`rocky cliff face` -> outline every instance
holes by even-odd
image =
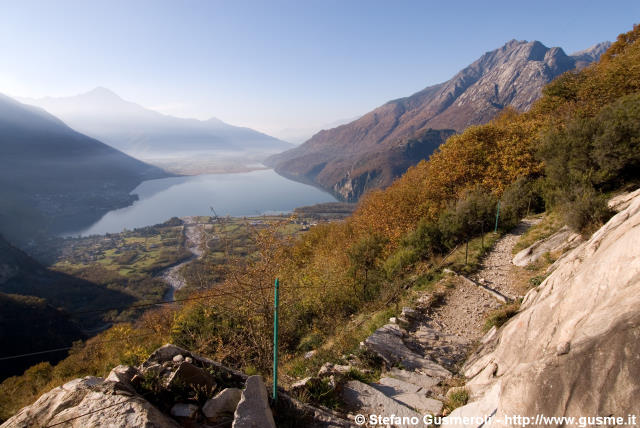
[[[408,97],[391,101],[350,123],[333,129],[321,131],[301,146],[270,158],[267,162],[283,175],[316,183],[344,200],[357,200],[368,188],[385,186],[412,165],[427,157],[454,131],[461,131],[468,126],[487,122],[505,107],[509,106],[521,111],[527,110],[540,95],[542,87],[564,72],[582,67],[596,60],[610,44],[604,43],[569,56],[559,47],[548,48],[538,41],[529,42],[512,40],[500,48],[486,53],[447,82],[431,86]],[[414,153],[407,147],[412,144],[421,148]]]
[[[451,416],[494,416],[493,426],[510,426],[507,416],[521,415],[534,418],[538,415],[576,417],[615,416],[625,418],[630,414],[640,414],[640,321],[640,227],[640,191],[636,191],[627,207],[615,216],[587,241],[567,253],[553,265],[554,271],[543,283],[525,296],[520,313],[512,319],[474,354],[463,368],[473,402],[454,411]],[[559,426],[558,421],[538,425]],[[452,422],[442,426],[462,426]],[[588,421],[585,426],[596,424]]]

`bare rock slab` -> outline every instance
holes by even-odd
[[[275,424],[269,404],[266,387],[261,376],[251,376],[247,379],[245,388],[242,392],[242,396],[235,411],[232,428],[275,428]]]
[[[2,425],[3,428],[15,428],[56,425],[79,428],[104,426],[121,427],[138,427],[149,428],[158,427],[179,428],[178,424],[171,418],[160,412],[157,408],[140,396],[132,393],[127,389],[121,389],[122,382],[105,381],[101,378],[90,377],[75,379],[42,395],[36,402],[24,408]]]
[[[421,387],[401,380],[389,377],[384,377],[377,383],[371,385],[385,395],[423,414],[430,413],[436,415],[441,413],[443,406],[443,402],[426,396],[427,391]]]
[[[392,395],[397,395],[403,393],[414,393],[422,390],[422,387],[413,384],[397,379],[390,377],[384,377],[379,380],[378,385],[392,391]]]
[[[242,396],[242,390],[235,388],[226,388],[204,404],[202,411],[205,417],[211,422],[218,422],[227,417],[232,417]]]
[[[425,358],[408,348],[402,338],[407,334],[404,330],[398,326],[393,324],[387,324],[377,330],[364,341],[365,345],[368,349],[377,354],[383,359],[388,366],[395,366],[400,365],[410,370],[418,370],[427,375],[439,378],[448,378],[452,375],[447,369],[429,359]]]
[[[346,404],[352,408],[367,412],[371,414],[388,415],[395,415],[401,417],[422,417],[419,413],[415,411],[403,404],[387,396],[375,388],[359,381],[354,380],[346,383],[343,388],[342,397]]]
[[[405,393],[391,397],[394,399],[417,411],[422,414],[428,414],[439,415],[442,411],[444,405],[441,401],[427,397],[421,393]]]
[[[536,242],[527,248],[523,249],[514,256],[512,263],[517,266],[524,267],[539,260],[544,254],[552,252],[562,252],[575,247],[584,241],[579,234],[573,232],[567,225],[557,232],[545,239]]]
[[[440,379],[434,377],[423,375],[418,373],[400,369],[393,367],[389,373],[391,377],[401,380],[405,382],[413,384],[420,387],[426,391],[430,390],[436,385],[440,382]]]

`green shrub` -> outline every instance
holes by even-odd
[[[548,206],[560,206],[566,221],[574,230],[585,232],[598,226],[609,217],[610,213],[606,206],[606,200],[602,193],[619,188],[640,178],[640,94],[635,93],[625,96],[602,108],[598,114],[593,117],[576,116],[563,127],[553,128],[544,135],[539,154],[545,165],[544,196]]]
[[[417,256],[422,259],[426,259],[431,257],[444,251],[442,241],[442,234],[437,224],[423,220],[421,220],[414,231],[408,234],[401,242],[402,246],[414,248]]]
[[[491,193],[480,187],[468,191],[454,204],[450,204],[448,208],[443,211],[438,220],[438,225],[444,246],[450,249],[459,243],[467,241],[473,237],[487,232],[490,230],[494,221],[497,205],[497,198]]]
[[[600,170],[598,178],[601,183],[611,184],[615,187],[640,177],[640,94],[633,94],[624,97],[603,109],[595,120],[599,125],[593,140],[593,156]]]
[[[380,275],[379,269],[386,244],[388,240],[376,234],[372,235],[367,235],[355,243],[347,252],[350,261],[349,274],[360,289],[361,297],[366,300],[371,299],[375,294],[377,285],[379,285]]]
[[[544,210],[544,202],[541,194],[539,182],[526,177],[521,177],[505,189],[501,199],[501,209],[499,226],[504,230],[508,230],[516,226],[522,218],[530,214],[537,213]]]
[[[388,257],[383,266],[383,269],[388,279],[392,279],[402,273],[415,263],[419,258],[418,253],[414,247],[401,247],[390,256]]]
[[[586,233],[592,232],[599,227],[610,218],[612,214],[607,205],[607,198],[602,194],[596,191],[592,186],[573,188],[567,196],[567,201],[559,208],[562,214],[566,224],[574,230]]]
[[[302,352],[306,352],[318,348],[322,343],[323,339],[323,335],[318,332],[314,331],[306,335],[301,339],[299,345],[298,343],[297,349]]]

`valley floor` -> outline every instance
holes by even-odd
[[[185,249],[192,253],[192,256],[160,272],[158,276],[170,286],[164,296],[164,301],[170,301],[174,300],[175,292],[186,285],[186,281],[180,271],[183,267],[195,259],[201,258],[204,253],[203,246],[206,240],[206,230],[211,229],[212,225],[209,221],[203,222],[196,216],[190,216],[181,218],[183,222],[183,232],[185,239]]]

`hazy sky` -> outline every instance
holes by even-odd
[[[510,39],[540,40],[547,46],[562,46],[568,53],[588,47],[632,28],[634,20],[640,21],[640,1],[516,1],[351,1],[347,0],[245,1],[136,1],[0,0],[0,92],[10,95],[32,97],[73,95],[103,85],[127,99],[172,115],[202,118],[215,116],[227,122],[272,132],[285,128],[311,127],[362,114],[390,99],[401,97],[448,78],[485,52],[497,48]]]

